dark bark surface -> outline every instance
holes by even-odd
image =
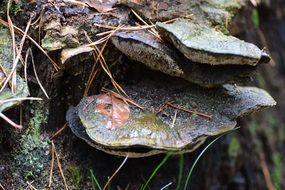
[[[276,0],[275,2],[265,1],[255,9],[248,4],[238,18],[239,37],[259,45],[259,47],[266,46],[275,63],[262,67],[252,83],[269,91],[278,103],[276,107],[266,111],[238,120],[241,128],[228,135],[224,136],[216,142],[207,150],[198,163],[190,179],[188,189],[209,189],[213,190],[224,189],[250,190],[257,189],[285,189],[285,162],[284,158],[285,152],[285,134],[284,123],[285,103],[284,99],[285,95],[285,3],[281,0]],[[80,61],[85,64],[77,66],[71,62],[69,68],[54,77],[52,66],[43,54],[31,44],[27,43],[34,51],[37,72],[51,98],[40,103],[24,103],[22,107],[25,128],[21,132],[16,131],[1,121],[0,134],[0,184],[6,189],[25,189],[30,182],[37,189],[47,188],[51,161],[51,142],[48,138],[64,125],[66,111],[70,105],[77,105],[83,94],[84,83],[88,78],[93,62],[80,57],[76,58],[74,62]],[[60,158],[61,164],[70,189],[92,189],[92,171],[102,187],[121,163],[123,158],[106,154],[91,147],[74,135],[67,127],[61,134],[54,139],[55,146]],[[159,155],[137,159],[129,159],[112,181],[109,189],[139,189],[166,155]],[[209,139],[202,147],[192,153],[171,157],[155,176],[149,185],[149,189],[159,189],[172,182],[168,189],[177,189],[180,166],[183,172],[180,189],[183,187],[190,168],[199,154],[213,139]],[[35,77],[32,71],[32,65],[28,66],[28,71],[31,96],[38,97],[44,97],[35,81]],[[55,164],[52,189],[64,189],[64,185],[56,164]],[[101,80],[96,82],[90,94],[98,92],[98,88],[109,79],[103,75]],[[15,121],[19,120],[20,107],[7,112]],[[260,24],[256,28],[251,19],[253,10],[257,11]],[[19,13],[15,23],[24,23],[27,19],[26,14]],[[36,130],[31,129],[31,120],[35,122],[39,121],[40,128]],[[59,56],[54,52],[51,56],[57,61]],[[40,117],[47,117],[47,121],[42,123]],[[78,70],[85,74],[74,75]],[[128,62],[126,57],[120,56],[123,61]],[[39,140],[34,140],[36,135]]]

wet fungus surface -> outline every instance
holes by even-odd
[[[119,84],[126,93],[128,97],[112,93],[117,91],[109,86],[112,91],[99,93],[82,98],[78,105],[69,109],[66,118],[74,134],[92,146],[108,153],[122,156],[141,157],[167,152],[180,153],[193,151],[209,137],[221,134],[234,129],[237,123],[236,119],[241,116],[270,107],[276,104],[272,97],[264,90],[253,87],[236,86],[235,84],[242,84],[251,79],[260,64],[270,62],[270,57],[264,51],[253,44],[244,41],[230,35],[227,28],[241,5],[237,4],[203,0],[192,2],[180,0],[176,1],[114,1],[110,4],[88,4],[89,8],[85,8],[89,15],[84,14],[85,22],[78,22],[76,26],[68,26],[79,18],[71,14],[65,13],[61,15],[66,18],[65,23],[51,16],[49,20],[43,21],[46,33],[41,45],[49,51],[61,50],[62,65],[67,68],[72,57],[82,54],[90,56],[94,47],[89,44],[88,38],[92,39],[97,46],[102,47],[100,35],[105,32],[110,35],[110,41],[104,53],[107,64],[111,65],[119,60],[116,56],[111,62],[107,59],[116,55],[115,49],[128,58],[126,65],[128,72],[122,72],[123,68],[113,71],[123,79]],[[145,28],[136,26],[135,22],[141,22],[141,18],[154,24]],[[144,108],[140,108],[126,100],[130,100]],[[140,70],[141,63],[147,69]],[[134,11],[141,17],[135,16]],[[49,26],[58,26],[56,29]]]
[[[112,122],[112,118],[108,117],[107,114],[97,112],[98,102],[99,95],[83,98],[76,108],[71,108],[67,115],[67,119],[71,128],[78,136],[86,141],[93,146],[98,147],[102,150],[112,154],[134,157],[140,157],[170,151],[175,153],[190,152],[194,150],[210,136],[221,134],[234,129],[236,125],[236,119],[241,116],[275,105],[275,102],[268,93],[261,89],[253,87],[236,87],[232,85],[224,85],[218,88],[206,89],[189,83],[178,78],[173,78],[157,74],[153,75],[149,74],[147,78],[134,85],[125,85],[123,86],[129,97],[146,109],[142,110],[134,105],[128,105],[130,109],[129,117],[126,122],[119,126],[112,129],[109,128],[107,123]],[[149,150],[146,152],[136,152],[135,148]],[[161,110],[160,109],[168,101],[170,105]],[[191,110],[196,113],[192,114],[183,110]],[[116,106],[114,102],[110,107]]]

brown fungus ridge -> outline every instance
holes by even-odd
[[[123,85],[124,89],[132,99],[147,109],[143,111],[134,106],[130,106],[130,116],[126,123],[119,127],[112,130],[107,129],[103,122],[109,119],[109,116],[94,111],[97,107],[96,99],[101,96],[92,96],[93,101],[88,101],[88,98],[83,98],[79,104],[75,109],[76,114],[72,117],[67,117],[69,124],[74,131],[76,127],[85,132],[88,138],[82,138],[90,144],[94,144],[109,153],[119,155],[126,155],[127,153],[132,157],[141,157],[157,153],[172,151],[175,153],[188,152],[193,151],[204,142],[206,138],[224,133],[233,130],[237,124],[236,119],[241,116],[267,108],[275,105],[276,103],[270,95],[263,90],[253,87],[236,87],[233,85],[225,85],[218,88],[210,89],[205,89],[195,85],[192,85],[182,80],[161,75],[157,73],[154,75],[148,74],[148,78],[141,81],[135,85]],[[178,110],[176,120],[174,121],[174,110],[168,107],[158,114],[156,113],[161,105],[167,101],[173,101],[187,109],[210,115],[211,115],[211,120],[194,114],[193,115]],[[138,153],[142,150],[152,150],[151,154]],[[75,116],[80,121],[76,124],[72,122]]]

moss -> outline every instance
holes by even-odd
[[[275,154],[274,152],[273,158],[273,162],[274,166],[273,167],[272,178],[273,184],[276,190],[281,190],[283,175],[283,169],[282,171],[283,167],[282,160],[280,153],[276,152]]]
[[[255,28],[259,28],[260,23],[259,18],[259,14],[257,10],[258,9],[253,9],[251,13],[251,19],[253,24]]]
[[[234,158],[236,158],[237,157],[239,153],[241,148],[240,149],[240,144],[239,140],[235,137],[234,136],[231,140],[231,141],[228,147],[228,153],[229,157]]]
[[[256,124],[258,123],[254,120],[253,120],[248,123],[250,134],[251,132],[251,136],[256,136],[256,132],[258,124]]]
[[[71,165],[67,168],[68,174],[67,176],[74,189],[81,189],[80,186],[82,180],[82,176],[80,170],[80,168],[74,165]]]
[[[278,126],[278,121],[274,114],[273,113],[269,111],[268,111],[264,113],[265,115],[265,119],[268,127],[273,128],[277,128]]]
[[[266,82],[264,78],[260,75],[257,75],[256,79],[257,85],[257,86],[261,88],[265,88],[266,90]]]
[[[26,3],[22,0],[20,1],[14,2],[11,4],[10,11],[11,15],[16,15],[20,12],[22,11],[23,2],[24,3]]]
[[[49,140],[47,135],[41,134],[41,126],[46,123],[47,116],[48,112],[47,112],[43,103],[39,102],[32,105],[32,113],[33,117],[30,120],[29,126],[27,130],[20,136],[19,142],[19,146],[14,153],[14,157],[16,169],[18,171],[13,174],[23,180],[34,180],[41,176],[41,177],[48,176],[48,171],[46,168],[49,163]]]

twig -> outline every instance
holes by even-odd
[[[29,52],[29,53],[31,56],[31,60],[35,76],[38,83],[41,89],[47,98],[49,99],[49,97],[47,93],[41,83],[38,77],[35,66],[33,55],[31,50],[30,48],[27,53]]]
[[[24,63],[24,78],[27,85],[28,83],[27,70],[27,66],[28,58],[29,54],[27,53],[26,52]]]
[[[129,98],[127,98],[111,90],[107,89],[103,87],[102,90],[102,92],[105,92],[110,93],[117,98],[118,98],[131,104],[141,109],[142,110],[144,110],[144,108],[138,104],[134,102],[134,101]]]
[[[107,44],[109,39],[120,27],[119,25],[115,30],[114,30],[108,35],[102,48],[101,47],[101,51],[97,46],[98,45],[93,45],[94,51],[96,53],[97,57],[97,59],[94,54],[95,64],[97,64],[98,60],[100,64],[105,73],[109,76],[114,87],[119,93],[122,92],[125,96],[129,97],[128,96],[119,84],[115,81],[109,68],[108,67],[108,66],[103,55],[103,52]],[[85,93],[84,94],[86,95],[89,89],[90,85],[90,81],[92,83],[89,79],[87,87],[88,89],[85,89]],[[89,42],[91,42],[91,40],[87,34],[86,36]],[[91,75],[93,74],[91,73],[89,77],[93,78],[96,76],[92,77]],[[94,65],[92,69],[95,68],[96,65]]]
[[[60,161],[59,157],[56,150],[55,145],[52,146],[54,146],[54,150],[55,156],[57,160],[58,167],[62,178],[64,182],[65,188],[67,190],[68,190],[68,186],[63,172]],[[52,143],[54,144],[53,141]]]
[[[93,52],[94,60],[95,60],[91,70],[90,74],[88,78],[86,87],[84,91],[84,96],[87,96],[90,89],[91,85],[92,84],[95,77],[98,71],[99,70],[95,70],[98,62],[100,58],[98,55],[96,59],[94,54]],[[86,32],[85,31],[85,35],[88,41],[91,42],[88,46],[95,46],[96,44],[96,42],[92,43],[90,38]],[[103,49],[105,45],[104,43],[103,47]],[[95,50],[94,51],[95,53]]]
[[[113,30],[112,29],[111,32],[109,31],[107,31],[109,32],[103,35],[107,35],[94,42],[88,42],[91,44],[88,44],[85,46],[90,47],[91,47],[95,45],[98,45],[106,41],[110,38],[110,33],[111,33],[113,32],[112,31],[115,31]]]
[[[52,140],[60,134],[63,130],[67,128],[67,124],[66,122],[62,128],[61,128],[54,134],[50,137],[50,140]]]
[[[17,101],[30,100],[43,100],[40,98],[29,97],[25,97],[23,98],[13,98],[4,100],[0,100],[0,105],[4,103]],[[22,129],[22,125],[17,124],[10,119],[1,112],[0,113],[0,118],[4,119],[4,120],[12,126],[18,129]]]
[[[42,48],[34,39],[27,34],[27,36],[26,37],[35,45],[40,49],[40,52],[41,50],[43,54],[44,52],[44,54],[51,62],[54,67],[54,68],[57,72],[60,68],[54,60],[53,62],[53,60]],[[21,29],[16,26],[13,26],[14,30],[15,28],[19,33],[23,35],[25,32]],[[8,23],[2,19],[0,19],[0,24],[5,25],[3,26],[9,27]]]
[[[21,57],[21,53],[27,34],[27,33],[29,29],[31,23],[31,19],[30,18],[27,24],[26,28],[21,41],[20,44],[19,50],[17,50],[17,57],[16,54],[16,47],[14,31],[14,27],[12,21],[9,20],[11,20],[9,16],[8,18],[9,24],[9,28],[12,28],[11,33],[13,45],[13,65],[11,70],[10,73],[5,80],[5,81],[0,90],[1,93],[6,86],[10,79],[12,78],[12,92],[15,92],[16,90],[16,72],[17,64],[19,60]],[[11,27],[10,25],[11,23]],[[13,31],[13,35],[12,33]]]
[[[119,27],[121,28],[116,31],[135,31],[139,30],[150,29],[155,27],[155,24],[150,24],[152,25],[143,25],[135,26],[131,26]],[[95,26],[104,28],[109,29],[111,30],[107,31],[96,34],[96,36],[103,36],[109,34],[113,32],[113,30],[116,30],[117,26],[102,25],[98,24],[94,24]],[[178,19],[177,18],[171,19],[167,21],[162,22],[164,23],[169,23],[173,22]]]
[[[12,49],[13,61],[12,68],[10,72],[10,73],[5,80],[4,84],[3,85],[0,90],[1,93],[6,86],[6,85],[11,78],[14,72],[14,69],[16,69],[15,65],[16,55],[16,49],[15,34],[12,19],[11,21],[10,12],[11,0],[8,0],[7,5],[7,12],[8,28],[9,28],[12,40]],[[14,81],[12,80],[12,84],[11,86],[13,94],[15,91],[14,87],[15,85],[13,83]]]
[[[264,154],[260,153],[260,163],[261,167],[264,177],[266,185],[268,190],[273,190],[275,189],[271,180],[271,178],[269,170],[264,157]]]
[[[166,105],[173,108],[186,112],[192,114],[196,114],[196,115],[210,119],[212,119],[212,116],[211,115],[207,115],[207,114],[195,111],[190,110],[179,106],[175,105],[174,104],[170,102],[166,102]]]
[[[34,182],[27,182],[29,181],[26,182],[28,185],[26,189],[28,188],[32,190],[38,190],[31,184]]]
[[[106,190],[108,186],[112,180],[115,176],[120,170],[126,162],[128,158],[128,155],[127,155],[121,164],[113,174],[108,180],[103,189],[104,190]]]
[[[22,129],[22,126],[18,124],[15,123],[1,112],[0,113],[0,118],[4,119],[5,121],[15,128],[20,129]]]
[[[9,102],[17,101],[30,100],[43,100],[41,98],[33,97],[26,97],[22,98],[13,98],[4,100],[0,100],[0,104],[6,103]]]
[[[175,124],[177,116],[177,112],[179,111],[175,110],[175,113],[172,124],[170,128],[173,128]]]
[[[165,102],[161,105],[156,113],[156,115],[157,115],[164,110],[167,106],[168,101],[167,103],[167,101]],[[172,100],[171,103],[173,102]]]
[[[148,26],[152,26],[155,24],[150,25],[145,21],[132,9],[131,8],[132,13],[143,23]],[[150,28],[150,33],[152,34],[161,40],[161,38],[157,31],[153,28]]]
[[[53,141],[52,142],[52,148],[51,152],[52,158],[50,172],[49,176],[49,180],[48,187],[51,188],[52,182],[53,170],[54,166],[54,162],[55,158],[54,159],[55,155],[55,147]]]
[[[95,26],[108,29],[120,31],[130,31],[134,30],[147,29],[155,27],[155,25],[144,25],[136,26],[132,26],[120,27],[118,30],[118,26],[100,25],[102,24],[94,24],[94,26]]]
[[[0,68],[4,75],[5,75],[5,79],[0,82],[0,88],[6,80],[6,79],[8,75],[8,74],[4,67],[0,64]],[[12,85],[10,81],[9,80],[9,84],[12,88]]]
[[[4,186],[0,183],[0,188],[3,190],[5,190]]]
[[[101,51],[97,48],[99,47],[94,46],[94,47],[97,51],[99,57],[101,57],[101,59],[99,59],[99,62],[101,66],[105,72],[109,77],[110,78],[112,83],[114,87],[117,91],[117,92],[121,93],[120,92],[124,94],[124,95],[128,97],[128,96],[124,90],[122,88],[114,79],[110,70],[109,69],[109,68],[102,54],[102,52],[103,48]]]

